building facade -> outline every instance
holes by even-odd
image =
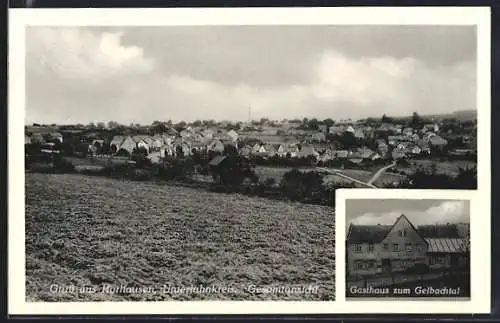
[[[405,215],[401,215],[393,225],[349,225],[346,246],[347,275],[371,275],[404,271],[419,264],[425,265],[432,269],[447,268],[458,265],[464,265],[467,258],[468,248],[468,237],[461,233],[468,231],[455,225],[414,227]]]

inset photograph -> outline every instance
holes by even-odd
[[[383,297],[394,298],[445,298],[470,299],[470,200],[418,199],[347,199],[345,205],[346,223],[346,298],[379,298]]]

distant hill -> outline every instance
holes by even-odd
[[[472,120],[477,118],[477,111],[475,110],[464,110],[460,111],[457,111],[451,114],[456,118],[462,120]]]
[[[456,119],[460,121],[466,121],[473,120],[477,118],[477,111],[475,110],[462,110],[458,111],[455,111],[448,114],[434,115],[428,115],[423,117],[441,119],[448,118],[452,118]]]

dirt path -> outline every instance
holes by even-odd
[[[340,171],[332,169],[321,167],[316,168],[321,171],[327,172],[331,174],[333,174],[351,181],[368,187],[373,188],[378,188],[375,186],[371,183],[366,183],[364,182],[349,176],[345,174]]]
[[[368,182],[367,184],[372,185],[374,181],[376,181],[386,170],[391,168],[392,167],[396,166],[396,162],[393,162],[389,165],[385,166],[378,170]]]

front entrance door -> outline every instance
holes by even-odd
[[[392,271],[392,264],[390,259],[382,259],[382,272],[387,273],[393,272]]]

